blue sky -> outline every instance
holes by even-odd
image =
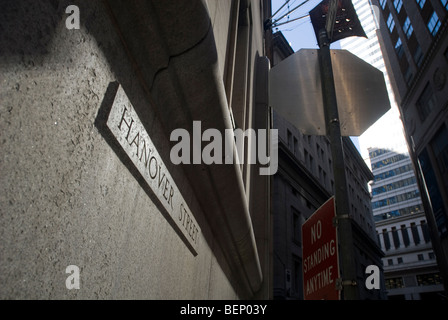
[[[283,34],[290,43],[295,52],[302,48],[318,48],[317,40],[309,17],[301,19],[284,25],[279,26],[277,31],[282,31]],[[284,7],[272,18],[274,22],[276,18],[280,18],[284,14],[293,9],[302,3],[306,2],[305,4],[289,15],[289,21],[308,14],[308,12],[321,2],[321,0],[311,0],[307,1],[301,0],[290,0],[288,4]],[[272,13],[274,14],[287,0],[272,0]],[[288,15],[285,17],[278,22],[281,23],[288,21]],[[273,28],[274,33],[277,29],[277,28]]]

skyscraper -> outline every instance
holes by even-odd
[[[410,156],[414,167],[433,244],[439,266],[443,276],[445,291],[448,287],[448,129],[448,110],[447,106],[448,88],[446,84],[448,64],[448,0],[419,0],[413,1],[391,0],[371,0],[372,4],[376,9],[379,28],[378,35],[385,61],[391,80],[403,123]]]
[[[372,206],[377,231],[382,249],[387,254],[383,259],[386,282],[389,298],[418,299],[425,298],[423,292],[435,292],[442,291],[435,256],[432,248],[417,182],[409,155],[399,110],[385,63],[377,35],[378,25],[370,1],[366,0],[354,0],[353,3],[368,38],[348,38],[341,41],[341,48],[346,49],[377,68],[384,73],[391,103],[391,110],[387,113],[361,136],[359,140],[362,154],[366,162],[370,164],[375,178],[371,186]],[[430,278],[434,281],[431,288],[422,287],[423,279]]]

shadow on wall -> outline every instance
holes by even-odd
[[[48,54],[47,46],[50,44],[58,24],[64,16],[62,6],[64,1],[53,0],[45,1],[20,0],[16,1],[4,0],[0,0],[0,44],[0,56],[15,55],[43,55]]]
[[[161,137],[163,129],[154,125],[157,113],[148,102],[149,98],[135,72],[137,68],[126,54],[126,50],[117,33],[115,23],[108,13],[105,1],[49,0],[42,1],[30,0],[0,0],[0,57],[2,66],[8,66],[8,71],[14,72],[18,63],[27,70],[49,68],[47,58],[52,64],[56,64],[55,69],[61,73],[69,69],[82,69],[84,65],[78,65],[63,54],[67,50],[76,50],[77,41],[81,41],[86,34],[94,38],[114,76],[115,80],[123,87],[140,118],[150,134],[154,132]],[[231,269],[219,245],[213,240],[214,236],[208,228],[202,228],[202,232],[220,266],[237,292],[240,285],[232,276],[236,271]],[[72,32],[68,30],[67,35],[58,33],[65,29],[65,21],[69,15],[65,12],[68,5],[76,5],[80,8],[81,20],[81,32]],[[111,85],[106,92],[93,92],[99,96],[99,101],[104,105],[111,105],[115,83]],[[153,141],[163,158],[169,158],[169,141],[161,139]],[[70,48],[54,48],[53,43],[55,36],[70,37]],[[185,180],[182,176],[182,171],[178,169],[173,170],[174,165],[167,163],[174,179]],[[55,105],[59,112],[64,112],[65,108],[76,108],[82,101],[78,100],[71,105]],[[61,95],[69,92],[76,91],[76,84],[69,83],[66,78],[64,84],[67,89]],[[96,110],[98,119],[89,118],[85,121],[96,121],[96,128],[100,130],[98,121],[105,117],[100,110]],[[204,216],[199,215],[195,217],[199,224],[204,226],[209,224]],[[83,108],[100,108],[96,101]],[[49,74],[54,75],[56,83],[58,74],[49,69]],[[32,106],[36,111],[38,101],[32,101]],[[139,1],[140,4],[151,6],[150,2]],[[161,67],[163,60],[157,61],[157,66]],[[155,65],[150,71],[157,73],[157,69]],[[58,54],[54,55],[52,50],[58,49]],[[61,152],[58,156],[65,157],[65,153]],[[56,162],[51,162],[48,166],[54,166]],[[40,157],[35,152],[32,157]],[[55,176],[60,177],[55,169]],[[127,2],[123,1],[116,3],[124,4]],[[141,44],[151,46],[151,43]],[[94,91],[98,88],[88,88]],[[154,47],[147,50],[156,50]],[[160,57],[165,57],[165,52]],[[50,93],[51,88],[46,88]]]

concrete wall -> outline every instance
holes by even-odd
[[[169,143],[158,118],[128,56],[112,19],[101,1],[0,1],[0,125],[1,129],[0,150],[0,299],[233,299],[239,297],[237,284],[209,228],[195,195],[181,169],[169,164]],[[157,201],[143,189],[124,161],[117,155],[103,136],[95,122],[101,120],[100,107],[113,101],[109,85],[113,82],[120,83],[134,106],[138,110],[147,130],[202,228],[197,256],[191,252],[166,219]],[[65,8],[70,4],[78,4],[81,14],[81,30],[67,30]],[[80,290],[67,290],[65,283],[68,274],[64,271],[68,265],[80,266]]]

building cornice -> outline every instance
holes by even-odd
[[[411,214],[395,217],[383,220],[381,220],[375,223],[376,227],[386,226],[386,225],[398,223],[405,221],[409,221],[411,219],[417,219],[422,218],[426,219],[426,216],[423,210],[422,212]]]

